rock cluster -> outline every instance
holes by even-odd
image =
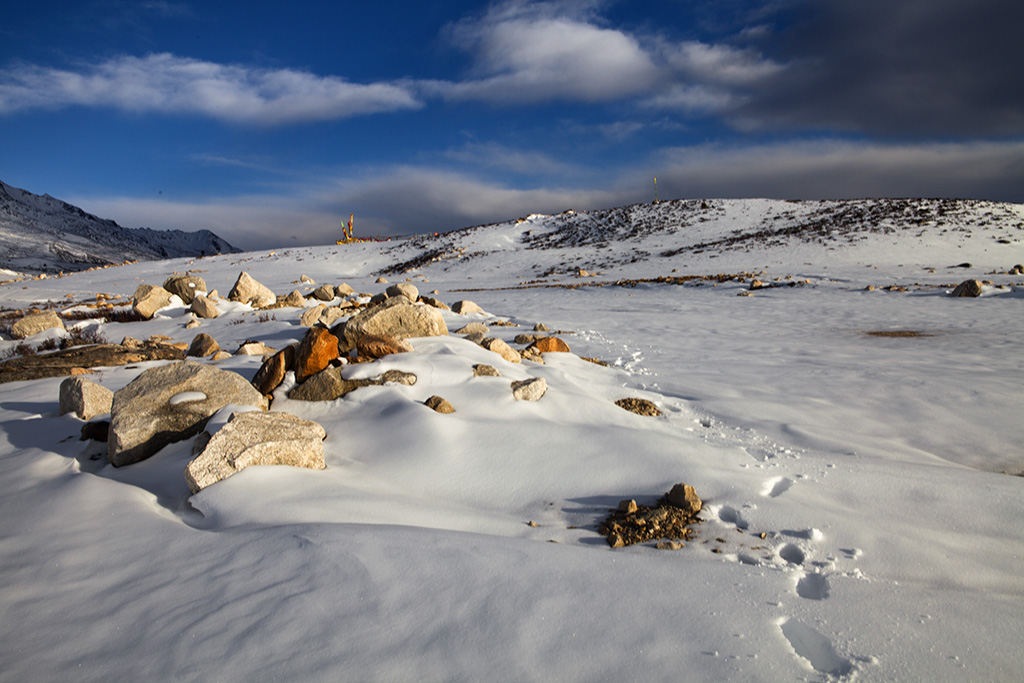
[[[635,500],[623,500],[599,526],[598,531],[605,536],[612,549],[654,540],[686,541],[698,533],[691,526],[701,522],[697,516],[702,508],[702,502],[691,485],[677,484],[654,506],[639,506]],[[675,549],[683,545],[666,544],[660,547]]]
[[[412,283],[394,283],[368,301],[347,285],[321,285],[309,296],[317,305],[307,308],[307,299],[297,290],[281,298],[245,272],[240,273],[228,298],[258,308],[303,308],[299,322],[308,328],[301,340],[276,351],[257,340],[246,340],[235,353],[263,356],[264,361],[251,381],[211,363],[228,355],[210,334],[200,333],[187,345],[162,336],[144,342],[126,337],[117,352],[137,354],[121,363],[149,358],[141,353],[154,348],[173,350],[172,363],[146,370],[116,393],[78,376],[61,383],[60,410],[86,420],[109,413],[109,423],[88,423],[82,433],[93,439],[107,439],[107,460],[118,468],[142,461],[172,442],[193,438],[193,457],[184,476],[193,494],[251,465],[283,464],[316,469],[326,468],[322,443],[326,435],[321,426],[278,410],[267,412],[279,387],[289,381],[288,399],[306,401],[332,401],[364,386],[415,385],[416,375],[393,368],[371,377],[348,379],[343,374],[348,366],[416,351],[410,339],[450,334],[440,311],[448,308],[443,302],[422,296]],[[455,332],[515,365],[529,359],[541,364],[545,353],[572,353],[566,343],[538,323],[534,334],[517,336],[515,344],[526,346],[521,351],[489,333],[489,326],[516,325],[492,318],[470,322]],[[199,318],[217,316],[216,292],[207,292],[206,282],[193,274],[168,277],[163,286],[142,285],[136,290],[132,305],[139,315],[149,318],[177,297]],[[540,401],[549,388],[544,377],[509,382],[509,391],[517,401]],[[456,314],[490,317],[472,301],[459,301],[450,309]],[[457,411],[444,397],[433,395],[423,404],[442,415]],[[212,416],[226,407],[233,413],[225,425],[213,433],[204,431]],[[495,366],[478,362],[472,366],[473,377],[502,377]]]

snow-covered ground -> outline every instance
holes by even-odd
[[[457,336],[413,340],[416,351],[351,369],[350,378],[395,368],[417,374],[417,385],[366,387],[332,403],[289,401],[280,390],[273,406],[324,425],[326,471],[254,466],[191,497],[182,474],[192,442],[171,445],[149,460],[115,470],[104,462],[102,445],[78,441],[81,420],[56,414],[60,378],[0,384],[0,680],[466,680],[937,680],[1016,681],[1024,664],[1024,477],[1024,374],[1024,276],[1005,273],[1024,258],[1024,206],[992,205],[886,229],[870,217],[862,229],[733,240],[781,214],[819,211],[818,205],[748,200],[662,207],[630,207],[615,215],[542,216],[406,243],[358,244],[147,263],[0,286],[0,305],[10,309],[48,300],[76,303],[101,293],[131,295],[137,285],[190,269],[224,295],[243,269],[282,295],[298,287],[299,275],[375,294],[382,269],[449,303],[471,298],[489,315],[444,314],[451,331],[472,320],[519,323],[490,330],[507,341],[541,322],[562,332],[574,355],[545,354],[546,363],[513,365]],[[696,540],[676,552],[644,545],[611,550],[594,526],[624,497],[649,504],[680,481],[694,485],[706,504]],[[171,305],[150,322],[98,325],[110,341],[162,333],[185,343],[205,331],[229,351],[248,338],[279,348],[302,337],[298,308],[276,309],[270,316],[221,301],[222,316],[188,331],[186,308]],[[549,391],[538,403],[514,402],[507,383],[536,375],[547,379]],[[150,365],[103,369],[89,377],[116,391]],[[657,418],[634,416],[613,404],[627,395],[652,399],[664,413]],[[655,282],[654,278],[743,272],[777,286],[749,291],[751,278]],[[951,299],[950,288],[967,277],[990,281],[979,299]],[[252,378],[261,359],[236,356],[217,365]],[[630,231],[667,208],[679,214],[667,227]],[[449,399],[457,413],[438,415],[421,404],[434,393]],[[494,364],[504,377],[472,377],[475,363]],[[575,356],[605,359],[608,369]]]

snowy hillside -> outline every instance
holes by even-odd
[[[107,462],[108,444],[80,439],[83,420],[57,411],[61,377],[0,384],[0,680],[489,681],[1018,681],[1024,664],[1024,476],[1024,353],[1024,273],[1024,206],[938,199],[807,202],[709,199],[540,216],[393,243],[363,243],[155,261],[0,286],[4,326],[31,308],[58,310],[71,331],[187,344],[205,332],[232,356],[197,361],[253,379],[264,359],[232,353],[250,339],[280,350],[306,336],[301,317],[323,301],[262,310],[218,297],[216,318],[198,320],[177,297],[148,321],[113,322],[140,283],[160,285],[172,274],[192,273],[225,296],[243,270],[281,296],[345,282],[367,296],[383,292],[380,274],[448,304],[472,299],[485,313],[440,312],[451,334],[410,339],[415,350],[341,368],[346,382],[372,378],[389,369],[415,374],[417,383],[364,386],[332,401],[290,398],[294,372],[275,392],[271,408],[323,425],[325,470],[256,465],[192,495],[184,476],[196,437],[168,445],[148,460],[116,468]],[[625,499],[647,506],[684,481],[705,501],[696,536],[674,551],[648,543],[613,549],[599,532],[600,522]],[[572,350],[514,364],[456,332],[472,321],[509,345],[542,322]],[[115,392],[163,361],[134,362],[82,375]],[[544,378],[548,391],[536,403],[514,399],[510,382]],[[615,404],[620,398],[650,399],[662,415],[636,416]],[[1,354],[71,334],[50,330],[22,342],[0,339]],[[949,296],[964,279],[983,282],[977,299]],[[456,412],[439,414],[424,404],[434,395],[448,399]],[[492,366],[501,376],[476,376],[480,364]],[[368,297],[325,301],[335,307]]]
[[[67,203],[46,195],[37,195],[0,183],[0,268],[30,274],[76,271],[98,266],[121,263],[127,260],[147,260],[237,252],[238,250],[208,230],[192,232],[121,228],[115,221],[101,219]]]

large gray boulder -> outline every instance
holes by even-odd
[[[345,338],[353,346],[361,335],[365,334],[386,335],[401,339],[413,337],[448,336],[448,329],[441,314],[438,310],[428,306],[410,304],[402,295],[387,300],[377,305],[363,310],[348,321],[344,329]]]
[[[59,391],[59,414],[73,413],[84,420],[89,420],[98,415],[110,413],[113,395],[111,390],[95,382],[77,376],[66,379],[61,383]]]
[[[184,475],[191,492],[195,493],[252,465],[286,465],[316,469],[325,469],[322,441],[327,436],[321,425],[283,412],[240,412],[233,415],[229,422],[211,437],[200,454],[187,465]]]
[[[277,301],[276,295],[267,287],[250,276],[247,272],[243,271],[239,275],[228,296],[228,300],[251,304],[255,309],[274,305]]]
[[[149,320],[160,309],[168,305],[173,294],[162,287],[146,284],[142,284],[137,287],[133,297],[133,311],[144,318]]]
[[[116,467],[131,464],[148,458],[170,443],[188,438],[200,432],[213,414],[225,406],[231,404],[255,406],[265,411],[268,407],[267,399],[239,374],[192,361],[183,361],[147,370],[114,394],[111,409],[112,415],[107,460]]]
[[[193,275],[176,275],[168,278],[163,284],[163,288],[175,295],[179,296],[186,305],[191,304],[195,298],[198,292],[208,292],[207,286],[203,278]]]
[[[11,329],[11,334],[14,338],[23,339],[39,333],[47,329],[54,328],[65,329],[65,326],[58,314],[52,311],[41,312],[29,314],[15,322]]]

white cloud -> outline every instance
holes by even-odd
[[[754,84],[764,79],[775,76],[785,69],[783,65],[766,58],[755,50],[737,48],[726,45],[714,45],[693,41],[686,41],[671,49],[667,57],[668,63],[676,70],[702,83],[712,83],[718,85],[741,86]]]
[[[553,99],[604,101],[637,94],[649,89],[659,76],[659,69],[637,39],[621,31],[602,27],[569,13],[569,9],[580,9],[577,5],[507,3],[496,8],[479,20],[459,22],[449,32],[455,43],[473,54],[477,60],[470,79],[459,82],[434,83],[435,87],[445,96],[456,99],[480,99],[495,102],[531,102]]]
[[[336,119],[365,114],[416,108],[422,105],[406,87],[387,83],[355,84],[336,77],[322,77],[306,72],[287,69],[260,69],[195,60],[164,53],[141,58],[122,56],[75,71],[35,66],[19,66],[0,73],[0,113],[42,108],[49,109],[73,105],[114,107],[130,111],[198,114],[233,122],[272,125],[303,121]]]

